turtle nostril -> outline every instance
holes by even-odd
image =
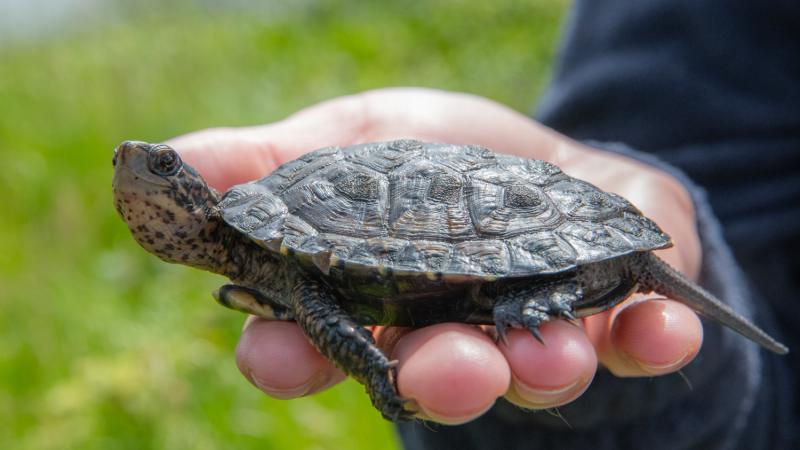
[[[145,142],[132,140],[127,140],[118,145],[118,150],[123,151],[131,151],[138,148],[139,149],[147,150],[151,146]]]

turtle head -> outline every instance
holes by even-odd
[[[114,168],[113,187],[115,207],[140,245],[165,261],[181,263],[215,271],[216,257],[209,252],[208,245],[218,238],[212,235],[219,226],[219,221],[215,220],[219,196],[192,167],[184,163],[174,149],[164,144],[151,144],[126,140],[115,149],[113,161]]]

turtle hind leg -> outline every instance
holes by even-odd
[[[570,320],[575,320],[573,305],[582,298],[582,292],[578,284],[571,280],[542,284],[521,284],[509,287],[507,291],[499,296],[494,307],[493,315],[498,337],[507,344],[506,331],[509,327],[514,328],[527,328],[540,343],[544,344],[539,328],[543,324],[553,318],[564,318]]]
[[[620,303],[640,288],[637,281],[630,277],[608,272],[607,266],[586,267],[571,276],[546,283],[520,283],[508,286],[496,299],[493,315],[499,338],[505,341],[505,332],[508,327],[527,328],[538,341],[543,342],[538,327],[555,317],[574,321],[579,317],[583,317],[604,311]]]
[[[222,305],[228,308],[253,315],[268,320],[293,320],[293,312],[287,307],[270,300],[260,292],[254,289],[232,284],[227,284],[222,286],[213,293],[214,298]]]
[[[292,292],[296,320],[314,346],[338,367],[364,385],[374,405],[388,421],[411,420],[413,413],[404,408],[404,400],[398,395],[395,384],[396,376],[395,362],[389,360],[377,346],[371,333],[352,318],[338,304],[332,294],[319,283],[311,280],[301,280]]]

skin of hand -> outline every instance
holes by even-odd
[[[207,129],[176,138],[168,142],[220,192],[233,185],[262,177],[280,165],[316,148],[413,137],[425,141],[481,145],[496,151],[553,162],[569,174],[627,198],[673,237],[674,247],[657,253],[692,279],[699,273],[701,254],[692,202],[681,184],[663,172],[628,158],[594,149],[571,140],[498,103],[472,95],[416,88],[393,88],[338,98],[309,107],[279,122],[256,127]],[[489,328],[449,322],[419,329],[374,328],[377,341],[392,359],[399,359],[397,383],[399,391],[421,418],[447,424],[461,424],[482,415],[501,396],[524,408],[542,409],[567,404],[580,396],[589,386],[600,363],[620,377],[656,376],[675,372],[694,359],[702,343],[702,325],[693,310],[672,300],[637,294],[609,311],[581,319],[578,327],[557,319],[541,327],[545,347],[524,330],[510,330],[507,345],[493,341]],[[296,324],[247,318],[236,353],[238,366],[248,380],[272,397],[287,399],[313,394],[341,382],[346,376],[325,359],[309,343]]]

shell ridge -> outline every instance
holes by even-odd
[[[324,273],[330,270],[375,270],[383,272],[482,279],[552,273],[573,269],[578,265],[669,246],[669,238],[653,222],[641,215],[627,200],[564,174],[559,168],[547,162],[491,153],[482,147],[447,144],[424,144],[409,139],[388,142],[322,149],[281,167],[272,175],[232,193],[223,207],[223,215],[234,216],[249,224],[238,229],[257,241],[274,233],[260,223],[275,215],[274,206],[260,198],[277,197],[285,209],[283,222],[275,226],[281,236],[281,251],[293,251]]]

